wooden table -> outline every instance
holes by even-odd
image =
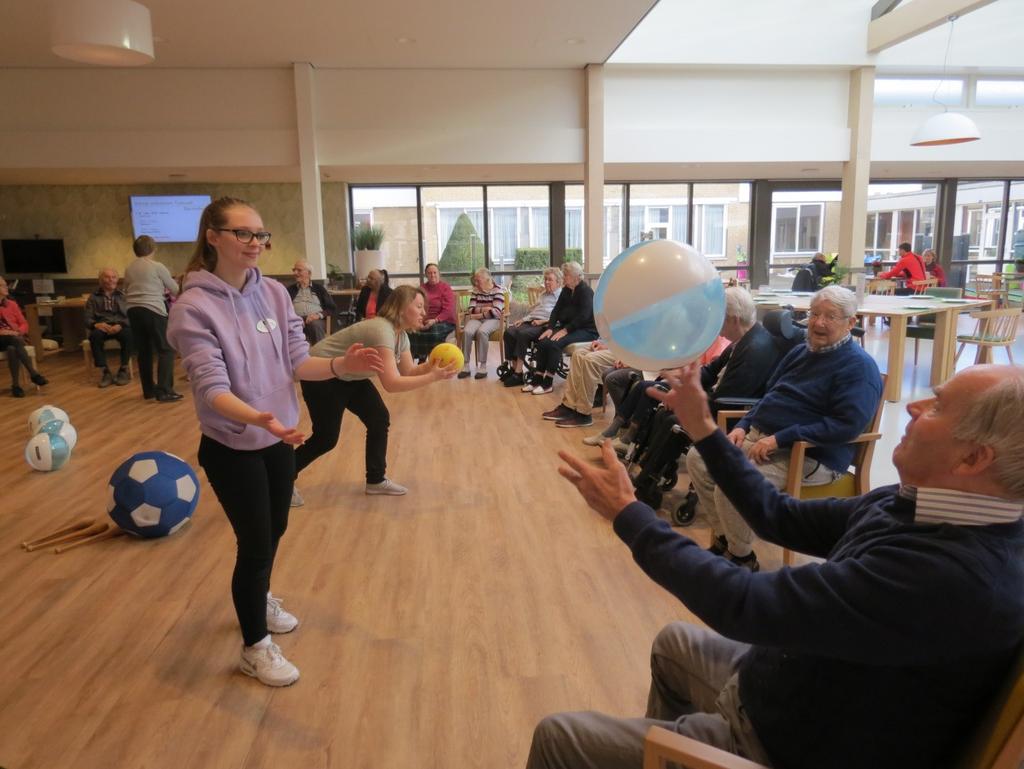
[[[954,374],[955,345],[957,333],[957,321],[960,314],[986,308],[992,300],[963,299],[956,302],[922,295],[912,296],[884,296],[866,295],[856,314],[866,318],[889,317],[890,323],[888,361],[886,371],[889,375],[886,387],[886,400],[892,402],[901,401],[907,322],[909,317],[934,315],[936,324],[931,367],[930,383],[933,387],[946,381]],[[809,311],[812,294],[775,291],[769,294],[754,293],[756,306],[770,309],[785,306],[804,312]]]
[[[79,352],[80,343],[86,338],[84,319],[84,314],[86,299],[81,297],[66,299],[58,302],[41,304],[26,304],[25,309],[25,315],[29,328],[29,337],[30,343],[37,350],[37,361],[43,357],[42,328],[39,320],[41,308],[53,311],[61,311],[63,316],[61,324],[61,331],[63,339],[62,351]]]

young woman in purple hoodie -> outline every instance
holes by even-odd
[[[189,375],[202,436],[197,457],[237,536],[237,555],[232,581],[232,597],[243,635],[240,670],[270,686],[286,686],[298,679],[299,671],[283,655],[268,633],[289,633],[299,622],[270,594],[270,578],[277,547],[286,528],[295,472],[294,447],[305,439],[296,428],[299,410],[293,379],[320,380],[358,372],[382,371],[379,352],[354,344],[341,357],[313,358],[285,287],[262,276],[256,264],[270,238],[257,211],[244,201],[224,197],[208,205],[202,215],[195,249],[185,277],[183,293],[170,312],[167,338],[180,355]]]

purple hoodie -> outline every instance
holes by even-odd
[[[250,268],[241,292],[204,269],[188,273],[180,296],[171,308],[167,330],[167,340],[181,356],[190,381],[202,433],[232,449],[255,450],[275,444],[279,439],[263,428],[229,420],[213,409],[211,402],[216,396],[229,391],[256,410],[272,412],[286,427],[298,423],[298,406],[294,383],[294,370],[309,357],[309,346],[304,337],[302,320],[294,312],[291,300],[284,286],[271,279],[264,279],[258,269]]]

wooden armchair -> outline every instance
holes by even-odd
[[[855,445],[855,453],[849,470],[831,483],[811,486],[802,486],[802,469],[806,450],[816,445],[807,441],[795,441],[790,450],[789,472],[786,485],[783,490],[786,494],[799,499],[817,499],[833,497],[849,497],[862,495],[870,490],[870,469],[875,443],[882,437],[878,430],[885,402],[887,375],[881,374],[882,387],[875,413],[866,431],[848,443]],[[721,429],[726,432],[729,421],[743,416],[750,409],[738,410],[719,410],[718,422]],[[783,561],[786,566],[793,564],[793,552],[783,547]]]
[[[918,364],[919,350],[919,343],[920,339],[934,340],[936,325],[933,319],[929,321],[919,320],[915,323],[907,326],[906,333],[907,339],[914,339],[914,366]],[[962,298],[963,289],[956,287],[936,287],[927,288],[923,293],[928,296],[940,298]]]
[[[963,752],[957,762],[950,764],[958,769],[1019,769],[1024,755],[1024,648],[1008,676],[1005,685],[992,702],[990,709],[973,734],[965,736]],[[644,746],[644,769],[665,769],[670,763],[688,769],[766,769],[762,765],[656,726],[647,731]]]
[[[457,346],[462,347],[466,317],[472,292],[468,290],[455,290],[456,302],[457,322],[455,334]],[[504,306],[498,328],[490,334],[489,340],[498,342],[501,363],[505,362],[503,338],[507,326],[510,313],[511,296],[507,287],[504,291]]]
[[[984,362],[986,358],[991,359],[991,349],[995,347],[1005,347],[1010,363],[1014,363],[1012,356],[1012,346],[1016,339],[1017,331],[1022,311],[1020,307],[974,312],[970,316],[978,321],[973,334],[956,336],[960,344],[954,362],[957,362],[967,344],[976,344],[979,348],[979,362]]]
[[[913,281],[910,283],[915,295],[920,295],[928,293],[928,289],[934,288],[938,287],[938,278],[928,278],[928,279]]]

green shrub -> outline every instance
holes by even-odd
[[[443,274],[456,273],[472,273],[477,269],[485,266],[484,245],[468,215],[464,213],[458,217],[451,234],[445,246],[438,264],[440,270]]]
[[[354,230],[352,237],[352,241],[354,250],[379,250],[384,238],[384,232],[382,227],[361,225]]]

